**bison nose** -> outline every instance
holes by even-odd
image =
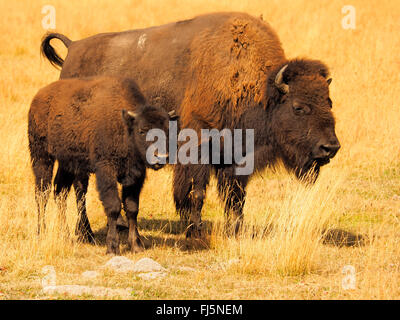
[[[341,147],[339,143],[337,142],[338,143],[330,144],[324,144],[320,145],[319,150],[319,157],[324,158],[333,158]]]

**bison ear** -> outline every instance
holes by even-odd
[[[327,84],[330,85],[332,81],[332,78],[330,78],[327,80]]]
[[[169,120],[174,121],[179,119],[179,117],[175,112],[175,110],[171,110],[173,111],[168,112],[169,118]]]
[[[124,122],[129,129],[131,129],[133,126],[135,119],[137,116],[137,114],[131,111],[128,111],[124,109],[122,111],[122,117]]]

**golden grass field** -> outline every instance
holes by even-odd
[[[40,279],[43,266],[52,265],[56,268],[58,284],[81,284],[131,289],[131,299],[400,299],[400,202],[396,196],[400,194],[400,110],[397,95],[400,91],[400,22],[400,2],[396,0],[365,1],[319,0],[208,1],[204,0],[72,1],[50,0],[41,1],[1,0],[2,21],[0,25],[0,261],[0,299],[61,299],[66,298],[93,299],[93,296],[43,295]],[[33,180],[27,142],[27,114],[30,103],[38,89],[59,78],[59,72],[39,55],[40,40],[43,34],[41,8],[47,3],[56,7],[57,31],[77,40],[97,33],[146,27],[188,18],[201,13],[216,11],[244,11],[257,16],[262,15],[278,33],[288,58],[303,56],[322,60],[330,67],[333,80],[331,92],[337,124],[337,132],[342,148],[330,164],[322,169],[322,174],[314,186],[306,187],[282,170],[266,171],[254,177],[249,185],[245,211],[245,229],[237,240],[222,236],[223,208],[216,195],[215,180],[211,182],[202,216],[213,230],[203,243],[188,242],[179,230],[179,219],[174,211],[171,188],[172,168],[150,173],[141,196],[139,223],[142,235],[146,237],[149,248],[143,253],[135,255],[125,251],[125,256],[135,261],[142,257],[151,257],[170,270],[165,278],[144,281],[132,274],[119,275],[108,272],[93,280],[82,280],[81,273],[86,270],[96,270],[110,258],[105,253],[104,238],[106,219],[92,179],[88,199],[88,215],[99,241],[98,245],[92,246],[64,240],[56,230],[56,204],[51,199],[47,212],[47,233],[39,240],[36,236],[36,209]],[[320,234],[323,228],[340,228],[366,236],[365,246],[345,247],[322,244]],[[342,29],[342,6],[352,4],[356,10],[356,30]],[[345,290],[342,286],[344,265],[352,265],[355,269],[356,284],[354,289]],[[70,230],[74,228],[77,216],[74,195],[70,194],[67,213]],[[252,229],[261,230],[270,223],[274,225],[273,233],[252,237]],[[52,42],[64,57],[67,50],[56,40]],[[196,270],[180,269],[183,265]]]

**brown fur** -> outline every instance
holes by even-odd
[[[228,12],[202,15],[192,19],[145,29],[102,34],[71,43],[68,49],[68,56],[63,65],[61,78],[88,76],[99,74],[126,76],[137,80],[145,95],[152,103],[161,104],[169,110],[176,105],[181,118],[180,127],[198,130],[209,128],[255,128],[257,139],[256,164],[259,169],[272,164],[281,157],[287,167],[301,177],[315,166],[316,178],[320,166],[329,161],[315,158],[317,154],[327,153],[331,156],[335,154],[319,148],[326,144],[338,145],[334,130],[334,120],[329,107],[328,70],[321,62],[309,60],[287,60],[277,35],[268,23],[244,13]],[[174,173],[174,196],[177,209],[184,218],[189,218],[191,226],[187,235],[197,234],[201,221],[201,211],[211,169],[209,165],[181,165],[177,164]],[[232,221],[241,221],[245,195],[245,188],[249,177],[238,177],[234,175],[234,166],[214,166],[219,182],[219,189],[225,201],[225,214],[233,216]],[[282,95],[274,85],[275,75],[285,64],[289,64],[283,79],[291,88],[290,94]],[[304,104],[313,111],[309,117],[298,118],[294,116],[294,101]]]
[[[84,202],[90,172],[96,174],[97,188],[108,218],[107,253],[119,253],[119,243],[116,222],[120,214],[121,204],[118,193],[117,182],[122,184],[122,201],[129,221],[129,241],[133,251],[140,250],[142,245],[137,228],[137,220],[139,195],[145,176],[146,166],[157,170],[162,164],[149,165],[146,160],[146,151],[151,142],[145,140],[146,132],[152,128],[162,128],[167,135],[169,115],[163,108],[147,106],[144,98],[134,81],[126,79],[105,78],[59,80],[40,90],[33,100],[29,112],[28,134],[32,165],[36,180],[36,196],[39,212],[38,233],[43,223],[42,219],[49,192],[54,161],[58,160],[59,166],[54,182],[54,192],[64,220],[65,198],[73,183],[76,193],[80,217],[77,227],[77,231],[82,239],[88,241],[93,240],[93,234],[87,216]],[[135,112],[135,117],[127,111]]]

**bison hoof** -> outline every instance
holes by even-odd
[[[78,237],[78,241],[83,243],[94,244],[95,244],[94,235],[92,232],[91,234],[87,234],[81,235]]]
[[[202,236],[202,230],[201,226],[199,226],[192,224],[187,229],[186,234],[186,238],[201,238]]]

